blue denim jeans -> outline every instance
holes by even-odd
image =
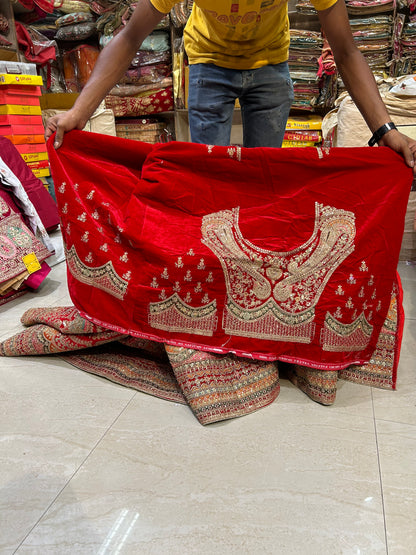
[[[219,67],[212,64],[190,64],[188,106],[189,122],[192,142],[219,145],[230,145],[230,140],[233,112],[236,98],[240,100],[243,128],[243,144],[247,147],[281,147],[287,120],[293,99],[293,85],[289,74],[288,63],[284,63],[266,66],[252,70],[236,70]]]

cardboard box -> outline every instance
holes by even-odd
[[[41,115],[34,116],[30,115],[18,115],[2,114],[0,117],[0,125],[43,125],[43,120]]]
[[[24,153],[20,153],[21,156],[26,163],[31,163],[45,160],[49,160],[48,156],[48,152],[44,152]],[[20,145],[15,145],[18,146]]]
[[[37,178],[38,176],[38,178],[50,176],[50,172],[49,168],[43,168],[41,169],[33,169],[32,171]]]
[[[42,77],[37,75],[19,74],[8,74],[2,73],[0,76],[0,85],[4,84],[5,85],[29,85],[42,86],[43,82]]]
[[[28,85],[6,85],[0,84],[0,92],[10,94],[19,94],[27,96],[31,96],[40,97],[42,93],[40,86]]]
[[[43,161],[31,162],[27,162],[28,167],[33,170],[34,169],[40,169],[49,168],[49,161],[47,160],[41,160]]]
[[[42,123],[41,125],[0,125],[0,135],[4,136],[13,135],[23,135],[27,134],[34,135],[41,134],[43,135],[45,131]]]
[[[79,95],[79,93],[48,93],[40,96],[40,105],[42,110],[52,109],[61,110],[68,110],[72,108],[75,102]]]
[[[4,114],[21,115],[41,115],[41,109],[39,105],[35,106],[25,105],[14,105],[10,104],[6,105],[2,104],[4,105],[0,105],[0,115]]]
[[[11,93],[2,91],[0,86],[0,104],[25,105],[35,106],[39,106],[39,97],[32,95],[24,95],[20,93]]]
[[[14,144],[17,145],[35,143],[45,143],[44,134],[32,135],[28,134],[30,135],[3,135],[7,138]]]
[[[301,148],[308,147],[313,147],[317,144],[311,141],[289,141],[283,140],[282,144],[282,148],[298,148],[303,147]]]
[[[287,121],[286,128],[288,130],[296,130],[305,129],[318,130],[322,128],[322,117],[318,115],[307,115],[305,116],[290,116]]]
[[[43,136],[43,141],[35,144],[16,144],[15,147],[21,155],[24,154],[38,153],[47,152],[46,142]]]
[[[21,74],[33,76],[37,76],[37,67],[35,63],[21,62],[17,61],[17,62],[6,61],[0,60],[0,74]]]

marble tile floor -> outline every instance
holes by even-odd
[[[272,405],[249,416],[205,427],[200,425],[187,407],[154,398],[82,372],[54,357],[0,358],[0,554],[56,554],[211,555],[246,554],[255,555],[416,554],[416,267],[400,263],[406,319],[397,391],[390,392],[340,381],[336,402],[331,408],[317,405],[289,382],[282,379],[280,396]],[[65,261],[54,266],[51,273],[39,290],[0,307],[0,340],[22,329],[19,318],[28,307],[69,305]]]

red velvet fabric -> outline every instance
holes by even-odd
[[[87,318],[109,329],[170,344],[261,359],[289,361],[324,370],[337,370],[370,360],[388,312],[393,288],[397,286],[396,271],[412,174],[400,156],[386,148],[286,149],[219,147],[177,142],[155,145],[74,130],[66,135],[63,146],[55,152],[51,137],[48,147],[67,256],[69,289],[73,303]]]

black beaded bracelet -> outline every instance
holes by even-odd
[[[392,122],[388,122],[375,131],[372,136],[368,142],[369,147],[370,146],[374,146],[383,136],[385,134],[389,131],[395,129],[397,129],[394,123]]]

